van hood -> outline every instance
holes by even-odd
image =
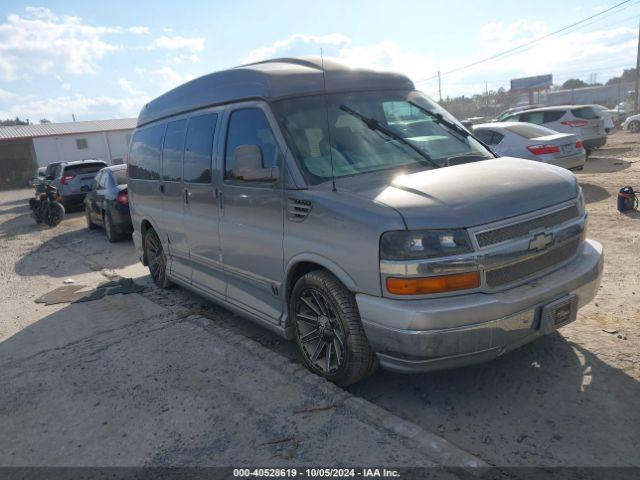
[[[508,157],[494,159],[397,176],[382,185],[370,179],[367,185],[363,184],[355,193],[393,208],[402,214],[408,229],[431,228],[458,228],[475,226],[531,212],[576,198],[578,191],[577,178],[568,170],[544,163]]]

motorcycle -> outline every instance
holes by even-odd
[[[58,189],[51,185],[38,185],[36,189],[36,194],[35,198],[31,198],[29,202],[33,217],[38,224],[43,222],[52,227],[56,227],[63,219],[65,214],[65,210],[59,199]]]

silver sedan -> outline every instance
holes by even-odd
[[[480,124],[472,126],[474,135],[490,147],[497,155],[502,156],[516,157],[539,161],[563,167],[572,170],[582,170],[586,160],[586,151],[579,137],[574,134],[560,133],[542,126],[524,122],[501,122]]]

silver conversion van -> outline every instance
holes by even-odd
[[[378,365],[400,372],[418,372],[458,366],[495,358],[575,320],[578,309],[593,298],[599,286],[603,263],[602,245],[586,238],[587,215],[580,187],[571,171],[538,162],[495,156],[437,104],[418,91],[405,75],[350,69],[333,62],[310,59],[277,59],[246,65],[197,78],[149,102],[140,113],[128,156],[130,204],[136,250],[158,286],[182,285],[296,341],[307,368],[338,384],[349,385],[372,373]]]

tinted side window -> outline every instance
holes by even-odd
[[[168,123],[165,135],[162,156],[162,179],[166,181],[180,181],[182,176],[182,163],[183,151],[187,126],[187,119]]]
[[[504,137],[504,135],[498,132],[495,132],[494,130],[491,141],[489,144],[490,145],[496,145],[500,143]]]
[[[488,145],[491,143],[492,135],[492,131],[486,130],[475,130],[474,133],[475,136],[484,143]]]
[[[217,114],[208,114],[195,117],[189,119],[185,146],[183,176],[185,182],[196,183],[210,183],[212,178],[212,169],[211,165],[215,126],[217,119]]]
[[[100,188],[108,188],[109,184],[109,173],[106,171],[99,173],[99,177],[98,184]]]
[[[225,179],[235,179],[235,160],[234,155],[236,148],[245,145],[256,145],[260,148],[262,155],[262,168],[269,168],[279,165],[279,150],[274,136],[263,111],[259,109],[247,109],[237,110],[232,113],[229,123],[227,134],[225,157]]]
[[[552,122],[557,121],[564,116],[565,112],[563,111],[546,111],[548,112],[544,112],[544,123],[548,123]]]
[[[160,154],[162,141],[165,125],[157,125],[140,130],[135,133],[133,138],[129,160],[129,175],[131,179],[159,180],[160,176]]]
[[[598,119],[599,117],[596,111],[591,107],[580,107],[582,108],[573,109],[572,112],[575,117],[583,119]]]
[[[519,121],[523,122],[527,122],[537,124],[541,124],[545,122],[545,112],[529,112],[519,115]]]

